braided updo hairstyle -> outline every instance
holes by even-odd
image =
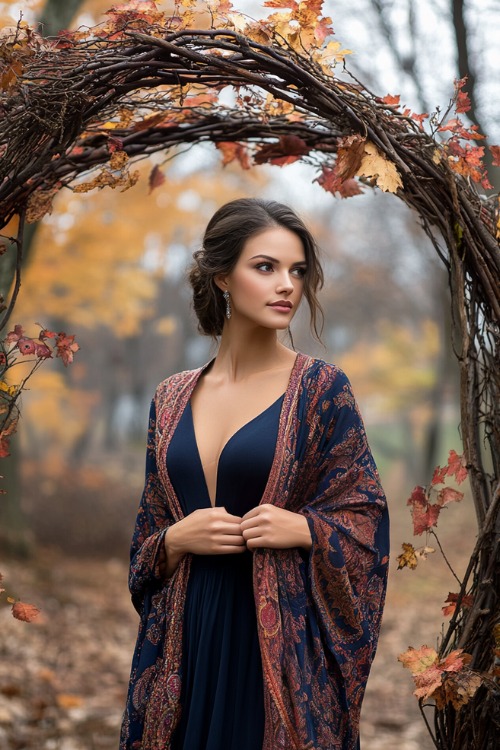
[[[323,284],[323,273],[318,257],[318,250],[314,239],[302,221],[291,208],[275,201],[250,198],[244,198],[231,201],[219,208],[208,223],[203,240],[202,248],[194,253],[194,261],[189,270],[189,281],[193,290],[193,305],[198,321],[198,329],[202,334],[214,337],[221,335],[225,318],[225,303],[221,291],[215,282],[216,276],[229,274],[236,264],[247,240],[265,230],[274,227],[282,227],[293,232],[301,239],[304,249],[307,268],[304,278],[304,295],[309,305],[311,316],[311,330],[319,341],[318,325],[322,317],[322,311],[317,298],[317,292]]]

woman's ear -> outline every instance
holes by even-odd
[[[214,277],[214,281],[217,287],[223,292],[227,290],[228,286],[228,280],[226,275],[223,275],[219,274]]]

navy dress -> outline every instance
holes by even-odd
[[[261,750],[264,730],[263,680],[252,579],[252,552],[224,555],[193,555],[186,597],[183,633],[181,719],[172,742],[172,750]],[[218,465],[215,504],[224,507],[229,513],[241,516],[259,504],[271,469],[277,438],[279,418],[283,395],[277,401],[237,431],[224,446]],[[195,437],[191,407],[188,403],[173,435],[167,454],[167,470],[185,516],[197,509],[210,507],[210,500]]]

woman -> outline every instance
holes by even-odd
[[[385,591],[388,556],[388,525],[385,500],[348,379],[337,367],[291,350],[279,342],[278,331],[286,331],[304,296],[308,301],[314,333],[320,309],[315,295],[323,280],[313,237],[291,209],[273,201],[242,199],[225,204],[211,219],[190,274],[201,333],[221,338],[216,357],[204,367],[172,376],[159,385],[151,407],[145,485],[131,550],[130,590],[141,619],[121,737],[121,749],[166,750],[351,750],[358,746],[359,710],[377,640]]]

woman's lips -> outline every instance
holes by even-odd
[[[281,302],[283,303],[274,303],[267,305],[270,307],[279,312],[284,313],[288,313],[292,310],[292,306],[291,304],[286,302]]]

